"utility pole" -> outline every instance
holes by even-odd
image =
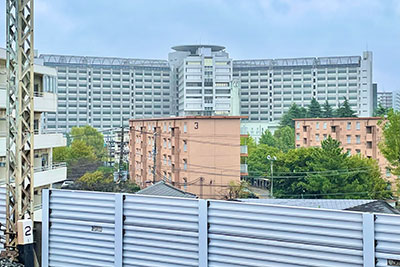
[[[27,267],[33,266],[33,215],[34,175],[33,169],[34,155],[34,107],[33,103],[34,89],[34,72],[33,65],[34,61],[33,0],[6,0],[6,25],[7,59],[6,67],[7,71],[6,115],[7,119],[6,158],[6,227],[5,231],[6,239],[5,249],[8,257],[14,258],[18,255],[20,261]]]
[[[270,157],[272,156],[268,155],[267,158],[270,162],[271,179],[271,190],[270,195],[272,199],[273,197],[273,178],[274,180],[273,171],[273,162],[277,159],[276,156]]]
[[[202,177],[200,177],[200,197],[202,200],[203,196],[203,186],[204,178]]]
[[[121,129],[121,137],[120,146],[119,169],[119,181],[122,181],[123,176],[122,171],[123,165],[122,167],[123,162],[124,146],[124,127],[122,122]]]
[[[155,126],[154,131],[153,138],[154,138],[153,155],[153,184],[157,183],[156,182],[156,178],[157,156],[157,129]]]

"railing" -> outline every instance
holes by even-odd
[[[240,153],[243,154],[247,154],[248,152],[248,146],[246,145],[241,145],[240,148]]]
[[[248,173],[248,165],[246,164],[240,164],[240,172],[243,173]]]
[[[60,168],[67,167],[66,162],[59,162],[61,163],[56,163],[51,165],[36,167],[34,167],[34,172],[40,172],[47,171]]]

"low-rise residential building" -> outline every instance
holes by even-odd
[[[62,134],[58,133],[43,133],[43,114],[47,112],[57,112],[57,96],[55,92],[56,80],[56,70],[52,68],[34,64],[34,129],[35,133],[34,140],[34,183],[35,197],[34,201],[35,209],[35,220],[41,220],[40,210],[41,200],[41,189],[50,188],[53,183],[61,182],[66,180],[67,168],[65,163],[61,163],[53,164],[52,153],[54,147],[61,147],[66,145],[66,140]],[[4,184],[6,179],[6,138],[8,127],[6,120],[6,94],[7,80],[6,57],[6,50],[0,47],[0,184]]]
[[[241,116],[188,116],[180,117],[145,119],[130,119],[129,150],[129,163],[130,179],[134,181],[142,188],[163,180],[182,190],[195,194],[201,198],[223,198],[231,181],[239,182],[241,175],[247,175],[247,164],[241,164],[241,156],[247,156],[247,147],[240,145],[240,120]]]
[[[376,159],[381,170],[383,177],[394,185],[395,182],[398,177],[392,174],[388,168],[389,165],[383,154],[379,150],[378,145],[382,138],[382,134],[383,132],[378,123],[381,119],[380,117],[367,117],[361,118],[354,117],[350,118],[311,118],[295,119],[295,141],[296,147],[316,147],[321,145],[321,141],[325,140],[329,136],[341,142],[341,145],[346,152],[350,155],[358,154],[370,158]]]

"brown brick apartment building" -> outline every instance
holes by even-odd
[[[387,168],[388,162],[379,151],[378,144],[382,137],[382,130],[378,124],[380,117],[366,117],[362,118],[317,118],[295,119],[295,141],[296,147],[303,147],[320,146],[322,141],[330,135],[333,138],[341,142],[343,149],[350,154],[360,154],[369,158],[373,158],[377,160],[382,173],[382,177],[391,182],[395,182],[396,178]]]
[[[129,162],[130,177],[142,188],[158,181],[163,180],[181,189],[204,198],[221,198],[226,194],[227,186],[230,181],[240,181],[240,176],[247,174],[247,166],[242,164],[240,160],[241,156],[247,156],[247,147],[240,146],[240,120],[242,116],[191,116],[187,117],[156,118],[150,119],[130,119],[130,132],[129,145],[130,149]]]

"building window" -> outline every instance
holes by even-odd
[[[319,142],[320,141],[320,137],[319,134],[316,134],[315,138],[316,136],[316,141]]]
[[[356,122],[356,130],[360,130],[360,122]]]
[[[318,121],[317,123],[316,121],[316,129],[317,129],[321,128],[318,126],[320,126]]]
[[[351,122],[348,122],[347,125],[347,130],[351,130]]]
[[[351,149],[347,149],[347,156],[351,156]]]
[[[167,142],[165,138],[163,140],[163,145],[165,149],[167,146]]]
[[[351,135],[347,135],[347,144],[351,144]]]
[[[168,166],[171,166],[171,157],[169,155],[168,160]]]
[[[168,148],[171,149],[171,141],[172,140],[168,139]]]
[[[300,127],[300,122],[297,122],[296,128],[299,129]]]
[[[327,138],[327,134],[323,134],[323,140],[326,140]]]
[[[183,159],[184,170],[187,170],[187,160],[185,159]]]
[[[386,177],[391,177],[391,170],[388,168],[386,168]]]
[[[360,135],[356,135],[356,144],[360,144],[361,142],[361,140]]]
[[[185,140],[183,140],[183,151],[186,152],[187,152],[187,141]]]
[[[358,154],[359,156],[361,152],[360,149],[356,149],[357,156]]]
[[[163,160],[165,166],[167,163],[167,159],[166,155],[163,155]]]
[[[323,129],[327,129],[327,123],[325,121],[323,124]]]
[[[296,135],[296,140],[300,140],[300,134],[298,132]]]

